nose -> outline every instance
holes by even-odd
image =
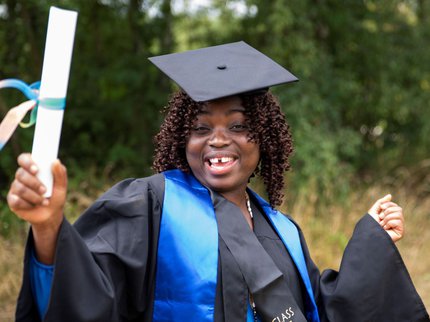
[[[221,128],[215,128],[208,142],[209,145],[215,147],[222,147],[227,146],[231,143],[231,139],[226,130],[227,129]]]

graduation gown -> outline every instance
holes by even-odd
[[[44,321],[152,321],[158,240],[164,193],[164,176],[159,174],[146,178],[125,180],[116,185],[99,199],[71,226],[66,220],[62,223],[57,244],[54,274],[48,309]],[[344,254],[339,272],[331,270],[320,273],[310,258],[303,235],[299,229],[300,239],[319,312],[321,321],[380,321],[430,321],[427,312],[414,287],[398,251],[388,235],[369,215],[365,215],[358,223]],[[247,295],[247,286],[234,264],[233,258],[220,238],[217,285],[214,321],[241,321],[243,302]],[[255,232],[260,242],[282,272],[299,307],[304,311],[303,286],[288,253],[259,208],[253,203],[255,215]],[[32,237],[30,232],[25,258],[23,285],[17,302],[16,321],[40,321],[29,282],[29,265]]]

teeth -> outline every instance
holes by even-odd
[[[222,157],[220,158],[211,158],[209,159],[210,163],[224,163],[229,162],[234,160],[233,158],[229,157]]]

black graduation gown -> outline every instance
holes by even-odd
[[[164,176],[159,174],[147,178],[126,180],[119,183],[100,198],[71,226],[65,219],[61,227],[56,250],[54,275],[49,305],[44,321],[152,321],[158,237],[164,192]],[[398,251],[388,234],[367,214],[358,223],[344,254],[339,272],[331,270],[320,273],[310,258],[303,235],[299,232],[309,274],[322,321],[379,322],[408,321],[413,322],[430,321],[425,308],[414,287]],[[264,219],[257,211],[256,233],[263,246],[289,281],[292,292],[299,306],[303,307],[303,290],[296,271],[289,256],[272,235],[273,231]],[[214,321],[225,321],[226,313],[237,308],[234,296],[242,293],[245,286],[239,278],[234,283],[234,273],[226,273],[225,266],[232,260],[221,241],[219,245],[220,259]],[[39,321],[29,282],[29,262],[32,238],[30,231],[24,264],[23,285],[17,302],[16,321]]]

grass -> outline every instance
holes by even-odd
[[[406,220],[406,234],[403,240],[399,241],[397,244],[417,289],[423,300],[426,307],[430,307],[430,246],[430,229],[430,196],[421,194],[407,185],[397,183],[382,186],[397,186],[401,188],[396,191],[383,188],[361,189],[351,194],[341,205],[334,202],[329,205],[319,205],[315,193],[307,193],[297,197],[294,203],[285,211],[291,213],[303,229],[313,259],[321,270],[327,268],[338,269],[343,251],[353,231],[355,224],[373,203],[377,199],[389,192],[393,193],[394,200],[403,207]],[[15,238],[7,240],[0,237],[0,321],[13,321],[15,302],[21,283],[23,249],[25,241],[25,234],[19,234]],[[66,213],[73,214],[79,213],[91,203],[92,198],[87,198],[88,194],[75,192],[83,189],[70,192]],[[89,195],[96,195],[100,192],[90,191]]]
[[[19,291],[21,280],[23,253],[23,242],[19,241],[8,241],[4,239],[0,239],[0,321],[13,321],[13,319],[15,308],[15,300]]]

